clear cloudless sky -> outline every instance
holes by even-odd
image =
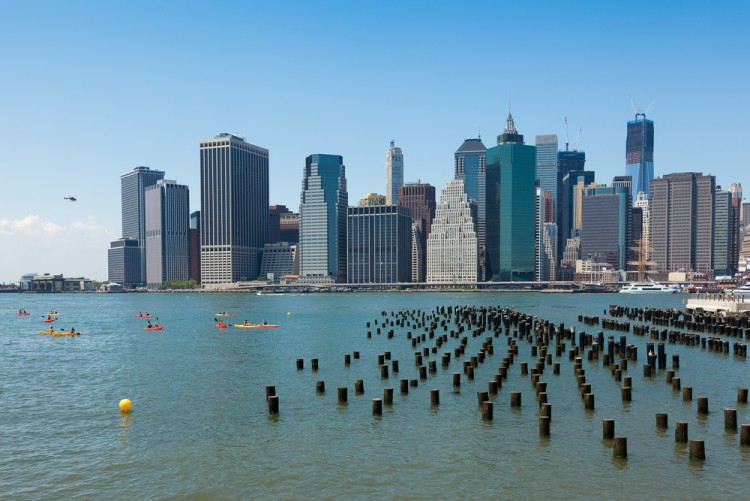
[[[68,1],[0,2],[0,282],[15,282],[24,272],[48,272],[106,280],[108,243],[121,236],[120,175],[139,165],[166,171],[166,177],[191,187],[191,210],[199,209],[199,141],[229,131],[270,150],[270,202],[297,210],[305,156],[312,153],[343,154],[351,205],[368,192],[385,193],[385,153],[392,138],[403,149],[406,181],[420,179],[441,188],[453,175],[453,153],[465,139],[480,134],[489,147],[503,128],[511,100],[516,127],[530,145],[537,134],[557,133],[563,149],[567,115],[571,144],[581,128],[579,148],[587,152],[587,166],[604,184],[625,173],[626,122],[634,117],[631,101],[645,110],[655,98],[647,116],[655,122],[655,175],[694,170],[715,176],[722,187],[738,181],[750,192],[750,166],[747,159],[750,74],[750,1],[495,1],[453,2],[429,1],[253,2],[132,1],[124,2]],[[77,196],[78,202],[63,201],[63,196]]]

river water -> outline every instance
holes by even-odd
[[[0,295],[0,498],[159,498],[202,499],[399,498],[446,499],[469,498],[738,498],[746,496],[750,448],[740,447],[737,432],[724,432],[723,407],[737,408],[738,423],[750,422],[748,405],[736,403],[737,388],[750,385],[747,361],[693,347],[667,344],[667,354],[680,353],[682,386],[693,386],[694,401],[687,402],[665,382],[664,370],[652,378],[643,378],[647,338],[628,334],[628,342],[638,345],[639,360],[624,375],[633,376],[633,401],[623,404],[618,384],[600,363],[582,362],[596,399],[596,410],[585,411],[568,356],[560,357],[561,374],[543,373],[552,409],[551,437],[538,436],[538,408],[528,376],[521,376],[518,361],[532,361],[530,344],[519,340],[519,355],[494,402],[494,421],[483,421],[475,392],[486,389],[507,348],[504,334],[494,340],[495,352],[457,392],[452,386],[452,373],[461,371],[462,360],[477,352],[485,336],[470,338],[466,356],[442,369],[439,355],[459,345],[452,337],[430,360],[438,359],[438,370],[406,395],[399,394],[399,378],[419,378],[407,328],[395,328],[395,338],[375,334],[368,340],[366,322],[381,319],[380,312],[404,309],[432,310],[441,305],[504,305],[592,333],[602,328],[576,324],[578,314],[602,316],[607,305],[679,307],[684,296],[592,295],[521,293],[391,293],[366,293],[266,295],[217,293]],[[687,446],[674,442],[674,423],[688,421],[690,438],[705,440],[706,461],[689,460]],[[214,312],[235,312],[235,321],[279,323],[279,329],[215,329]],[[628,438],[628,459],[613,458],[611,442],[602,440],[602,420],[615,419],[617,435]],[[73,326],[84,334],[76,338],[41,336],[43,314],[53,309],[60,313],[56,328]],[[387,350],[400,362],[400,373],[381,380],[376,357]],[[371,400],[394,386],[394,405],[385,407],[382,417],[372,417]],[[160,332],[144,331],[145,321],[132,316],[139,311],[150,311],[166,328]],[[265,387],[276,385],[281,414],[269,417]],[[709,397],[709,416],[697,416],[695,396]],[[655,427],[655,412],[668,412],[669,428],[665,432]],[[133,401],[133,413],[120,415],[118,401],[127,397]],[[522,391],[522,408],[510,409],[510,391]],[[349,404],[338,404],[336,388],[349,387]],[[440,389],[440,407],[430,406],[430,388]],[[344,354],[360,351],[362,358],[345,367]],[[364,380],[365,395],[354,395],[354,380]],[[317,380],[326,381],[325,395],[314,392]],[[31,317],[16,317],[19,307],[31,311]],[[312,372],[310,358],[319,358],[319,371]],[[296,370],[295,359],[304,358],[304,370]]]

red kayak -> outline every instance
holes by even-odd
[[[30,316],[30,313],[26,312],[24,313],[17,313],[17,316]]]
[[[145,327],[144,330],[151,331],[159,331],[163,330],[163,326],[159,325],[160,326]]]
[[[57,318],[48,318],[50,319],[45,319],[44,321],[45,323],[49,323],[53,322],[57,320]]]
[[[218,328],[222,329],[227,328],[227,324],[222,323],[222,324],[217,323],[216,326]]]
[[[149,315],[137,314],[133,316],[136,318],[144,318],[149,319],[147,318],[152,318],[152,315]]]

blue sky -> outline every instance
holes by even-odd
[[[572,143],[581,127],[580,146],[601,183],[624,173],[625,124],[633,117],[630,99],[643,109],[656,99],[647,117],[655,121],[655,175],[681,171],[713,173],[722,187],[738,181],[750,192],[750,168],[746,157],[749,77],[750,2],[629,1],[445,2],[18,2],[0,1],[0,187],[0,282],[16,281],[22,273],[34,271],[107,279],[107,244],[121,235],[119,175],[140,164],[166,171],[167,177],[190,186],[192,210],[199,209],[198,141],[224,131],[244,135],[249,142],[270,149],[270,201],[297,210],[304,158],[313,152],[344,155],[351,204],[369,191],[384,193],[384,158],[390,139],[403,148],[406,180],[420,179],[441,188],[453,173],[453,152],[478,130],[489,147],[503,127],[510,98],[517,128],[531,144],[537,134],[558,133],[562,148],[567,115]],[[68,194],[79,197],[75,204],[62,199]]]

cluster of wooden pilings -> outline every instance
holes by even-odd
[[[686,311],[674,309],[642,308],[628,307],[617,305],[610,305],[608,311],[610,316],[627,318],[632,321],[646,322],[658,326],[670,327],[697,332],[739,338],[750,339],[750,316],[746,314],[738,315],[725,315],[716,313],[700,312],[690,313]]]
[[[483,420],[492,421],[504,384],[512,372],[522,343],[529,345],[531,361],[518,361],[517,373],[524,378],[529,378],[539,410],[537,414],[540,437],[551,437],[552,406],[543,377],[549,370],[553,376],[559,376],[565,359],[572,363],[574,381],[581,395],[581,405],[586,412],[595,411],[595,395],[592,383],[588,381],[584,361],[608,368],[614,381],[621,384],[619,390],[624,405],[633,399],[633,376],[628,375],[629,362],[638,364],[638,345],[628,342],[628,335],[605,335],[604,330],[590,334],[506,307],[442,306],[431,311],[419,310],[382,311],[378,317],[366,322],[366,338],[371,339],[384,334],[388,342],[408,344],[414,352],[413,363],[399,364],[392,354],[401,350],[384,351],[377,355],[373,369],[383,382],[398,377],[398,390],[402,396],[437,377],[439,372],[449,374],[454,392],[460,391],[463,382],[474,381],[477,369],[503,350],[497,341],[501,336],[505,338],[505,351],[497,356],[501,359],[485,390],[477,391],[477,404]],[[668,357],[665,343],[702,347],[712,351],[728,352],[728,342],[719,338],[656,328],[639,324],[631,325],[632,321],[656,321],[661,326],[675,326],[675,322],[693,322],[709,328],[706,317],[688,319],[673,310],[628,308],[611,304],[608,311],[613,317],[628,318],[628,322],[610,318],[578,316],[579,322],[589,325],[601,325],[603,329],[627,333],[632,329],[635,336],[652,338],[645,345],[646,363],[642,365],[644,378],[651,378],[666,370],[666,381],[674,391],[682,391],[683,401],[693,401],[693,386],[685,386],[678,375],[680,360],[678,353],[671,354],[671,369],[667,370]],[[603,439],[612,441],[613,456],[627,458],[627,438],[615,436],[615,420],[603,419]],[[395,387],[385,386],[382,397],[372,398],[372,415],[383,416],[383,408],[392,406]],[[266,388],[269,414],[279,414],[279,399],[272,385]],[[690,458],[705,459],[704,441],[694,440],[690,442]],[[688,422],[677,422],[674,440],[688,442]],[[726,430],[737,429],[736,409],[724,409]],[[507,400],[511,408],[522,407],[522,391],[510,391]],[[708,397],[698,396],[695,401],[698,415],[708,414]],[[750,425],[742,424],[740,432],[740,445],[750,446]],[[345,406],[349,397],[349,386],[338,386],[338,403]],[[440,388],[429,389],[431,407],[440,407]],[[360,351],[343,354],[343,363],[347,367],[360,358]],[[660,411],[656,416],[656,426],[663,429],[668,427],[668,416]],[[364,380],[354,380],[354,395],[365,395]],[[739,388],[736,400],[743,405],[747,404],[748,389]],[[744,344],[734,343],[735,356],[747,356]],[[320,395],[326,392],[325,380],[317,380],[314,391]],[[313,357],[309,362],[313,373],[319,369],[318,359]],[[303,371],[306,364],[303,359],[296,359],[296,370]],[[741,324],[726,326],[728,332],[742,328]],[[449,371],[453,363],[460,370]],[[476,339],[481,345],[473,345]]]

